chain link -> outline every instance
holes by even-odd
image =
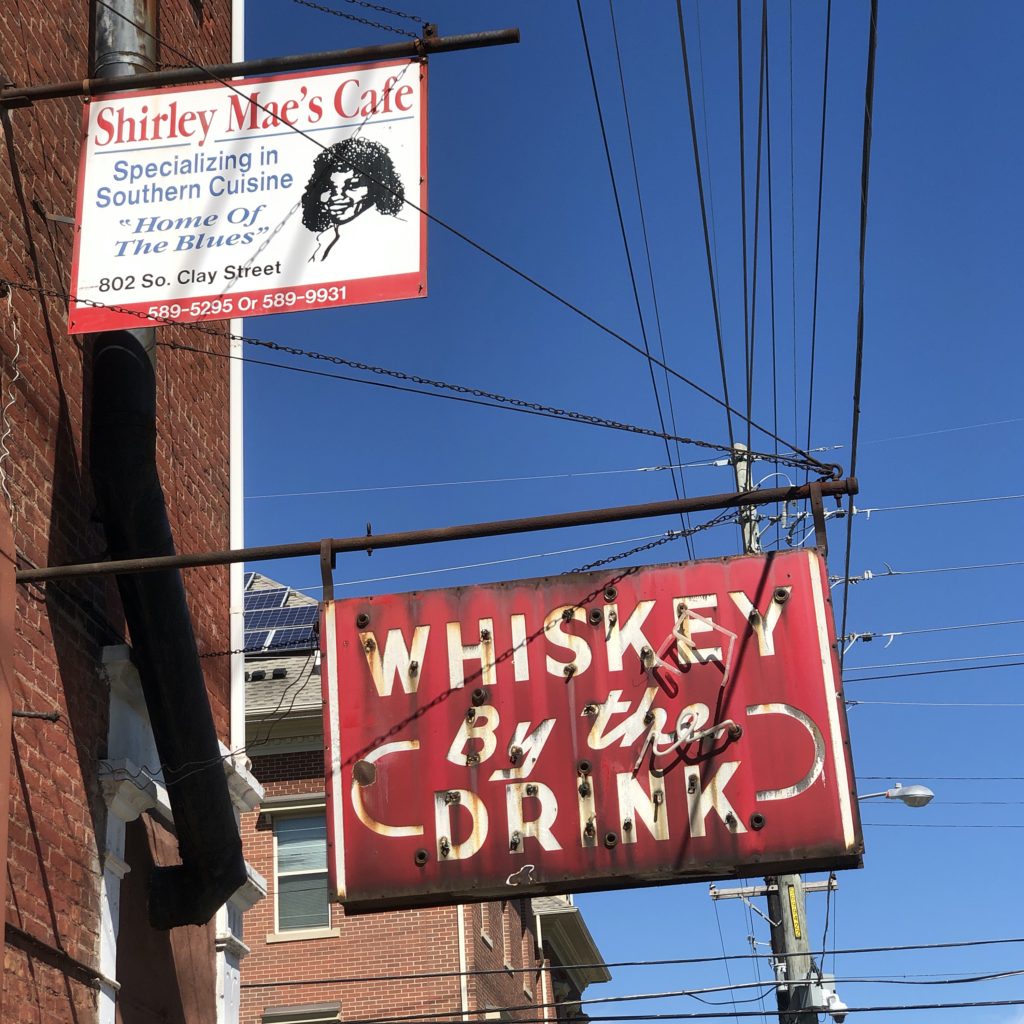
[[[370,27],[394,33],[412,39],[419,39],[417,33],[379,22],[353,14],[334,9],[308,0],[292,0],[298,4],[323,13],[332,15]],[[385,7],[357,0],[346,0],[346,2],[355,3],[363,7],[408,18],[421,24],[424,23],[420,19],[409,15],[402,15]]]

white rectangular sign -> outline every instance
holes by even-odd
[[[153,91],[111,94],[93,98],[85,107],[69,323],[71,334],[171,321],[192,322],[423,296],[426,290],[426,65],[415,59]]]

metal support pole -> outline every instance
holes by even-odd
[[[791,982],[802,982],[810,976],[812,966],[806,924],[805,900],[803,880],[799,874],[787,874],[766,879],[769,920],[773,952],[778,957],[776,973],[777,981],[776,992],[781,1024],[817,1024],[817,1014],[812,1011],[800,1011],[800,1007],[806,1005],[807,984],[792,986]],[[742,493],[754,490],[751,477],[751,460],[747,446],[737,442],[734,446],[733,460],[737,490]],[[757,513],[754,504],[741,507],[740,517],[744,548],[747,553],[760,553],[761,549],[757,527]]]
[[[665,516],[806,499],[809,495],[808,485],[752,491],[746,494],[728,493],[702,497],[461,525],[395,533],[378,534],[200,553],[160,556],[34,568],[17,571],[17,582],[23,584],[92,576],[156,571],[169,568],[181,569],[230,564],[241,561],[265,561],[299,557],[321,557],[325,549],[332,554],[392,548],[533,532],[553,529]],[[827,496],[856,494],[859,487],[855,478],[821,482],[822,493]]]
[[[35,101],[74,96],[89,96],[133,89],[155,89],[163,86],[210,82],[214,80],[391,59],[412,58],[438,53],[517,43],[521,37],[517,27],[476,33],[440,37],[434,36],[395,43],[229,63],[142,73],[118,71],[117,75],[136,74],[130,83],[110,83],[97,64],[93,79],[52,83],[36,86],[0,89],[0,107],[27,105]],[[132,13],[134,7],[149,6],[152,0],[118,0],[128,17],[155,33],[151,23]],[[97,22],[104,12],[108,20],[116,21],[133,31],[137,31],[123,19],[98,6]],[[155,46],[151,36],[146,38]]]

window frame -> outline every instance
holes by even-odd
[[[279,866],[279,849],[278,828],[279,822],[290,819],[319,817],[323,818],[326,828],[326,810],[324,800],[305,796],[270,807],[264,807],[262,811],[269,819],[272,827],[273,915],[273,931],[266,936],[267,943],[294,941],[340,936],[340,929],[332,926],[333,915],[329,884],[326,888],[326,920],[324,924],[301,928],[282,928],[280,913],[280,879],[300,875],[314,875],[328,877],[326,858],[323,870],[286,872],[283,876]]]

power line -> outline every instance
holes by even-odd
[[[717,994],[727,992],[748,991],[753,988],[774,989],[778,983],[773,979],[769,980],[655,992],[540,1002],[523,1003],[465,1011],[456,1009],[372,1017],[354,1020],[349,1024],[405,1024],[412,1021],[430,1020],[438,1021],[464,1013],[479,1017],[490,1014],[511,1015],[525,1010],[560,1009],[566,1007],[611,1005],[657,999],[698,998],[705,994]],[[836,984],[942,985],[963,984],[977,984],[1020,976],[1024,971],[1013,969],[981,975],[965,975],[930,978],[857,977],[836,979]],[[809,986],[817,983],[815,978],[790,983]],[[675,1015],[658,1015],[655,1019],[673,1019]],[[623,1020],[635,1019],[624,1016]]]
[[[760,1017],[765,1011],[775,1016],[788,1011],[772,1010],[741,1010],[737,1011],[708,1011],[623,1015],[588,1015],[588,1020],[606,1022],[672,1021],[722,1019],[734,1017]],[[1001,1000],[882,1005],[872,1006],[854,1006],[848,1008],[848,1013],[867,1013],[974,1008],[986,1008],[1024,1005],[1024,999],[1005,999]],[[516,1024],[550,1024],[546,1017],[524,1017],[516,1015]],[[436,1024],[462,1024],[462,1010],[457,1010],[447,1019],[439,1021]],[[348,1024],[386,1024],[386,1018],[367,1018],[352,1021]],[[306,984],[318,984],[320,979],[310,979]],[[533,1010],[535,1003],[524,1008]]]
[[[826,11],[825,42],[820,139],[815,255],[813,286],[811,335],[807,427],[807,437],[811,437],[815,378],[815,366],[821,242],[825,145],[829,71],[830,41],[832,1],[828,0]]]
[[[607,133],[584,17],[581,0],[577,0],[577,9],[582,38],[611,186],[618,223],[629,275],[634,302],[650,376],[650,380],[654,395],[656,409],[662,433],[666,433],[665,418],[654,370],[654,366],[635,272]],[[678,499],[680,495],[679,485],[674,471],[671,476],[674,495]],[[672,456],[669,441],[665,437],[664,442],[666,457],[670,463]],[[681,515],[680,519],[684,530],[687,524],[685,517]],[[632,135],[630,131],[629,138],[632,152]],[[621,77],[622,67],[619,58],[619,71]],[[616,36],[616,53],[618,58],[618,45]],[[634,171],[636,166],[634,153]]]
[[[918,707],[947,708],[961,709],[970,708],[1024,708],[1024,703],[980,702],[939,702],[905,701],[851,700],[845,702],[848,707],[865,706]]]
[[[853,507],[853,515],[864,514],[868,516],[877,512],[909,510],[995,502],[1024,499],[1024,494],[1012,494],[999,496],[958,499],[953,499],[883,507],[861,508]],[[850,475],[854,475],[852,465]],[[849,575],[847,566],[846,574]]]
[[[483,568],[541,558],[552,557],[662,538],[667,534],[658,534],[574,547],[553,551],[541,552],[484,561],[370,578],[335,581],[335,589],[434,575],[451,572]],[[314,587],[301,587],[292,589],[304,591],[322,589],[322,584]],[[675,539],[679,531],[668,531],[672,535],[667,539]]]
[[[915,569],[909,570],[895,570],[886,562],[886,571],[882,572],[867,570],[860,576],[849,577],[848,581],[852,584],[883,578],[927,574],[933,574],[999,568],[1024,566],[1024,560],[1018,560],[994,563],[984,563],[956,566]],[[831,584],[842,582],[844,578],[840,576],[829,576]]]
[[[764,114],[764,100],[767,76],[767,0],[762,0],[757,132],[755,171],[753,246],[751,283],[751,307],[749,327],[749,351],[747,367],[747,407],[748,417],[752,416],[753,402],[753,381],[754,377],[758,264],[761,197],[761,178]],[[748,423],[747,438],[747,447],[751,447],[751,431]]]
[[[979,665],[964,666],[953,668],[925,670],[914,672],[897,673],[867,677],[856,679],[843,679],[847,683],[865,683],[886,680],[919,677],[933,675],[958,673],[969,671],[981,671],[989,669],[998,669],[1024,666],[1024,661]]]
[[[747,408],[748,418],[751,413],[752,400],[751,392],[752,386],[748,284],[746,169],[745,164],[745,133],[743,71],[743,43],[742,0],[736,0],[737,58],[739,153],[741,243],[743,302],[744,352],[746,362]],[[748,429],[748,448],[749,444],[749,427]]]
[[[941,632],[1024,624],[1024,619],[1013,619],[1009,620],[998,620],[985,622],[916,628],[903,630],[852,632],[839,638],[842,643],[865,642],[871,642],[879,638],[887,638],[886,648],[895,637],[927,634]]]
[[[167,318],[153,317],[122,307],[95,302],[60,290],[41,287],[11,278],[0,278],[9,287],[66,300],[74,299],[80,304],[129,314],[143,320],[154,320],[212,336],[220,340],[234,340],[252,346],[311,360],[348,367],[388,378],[437,388],[453,394],[439,394],[413,387],[338,374],[186,345],[174,341],[158,340],[155,344],[169,349],[222,359],[229,359],[331,379],[380,387],[392,390],[460,401],[485,407],[507,409],[550,418],[619,430],[644,436],[662,438],[726,453],[732,449],[725,445],[686,437],[662,434],[655,430],[587,414],[528,401],[477,388],[435,380],[334,355],[207,327],[204,323],[183,323]],[[798,458],[790,460],[795,467],[804,468],[808,464],[802,452]],[[755,452],[752,457],[773,461],[777,455]],[[840,470],[840,466],[830,465],[825,468],[832,477]],[[811,456],[806,457],[816,465],[825,466]]]
[[[484,485],[572,479],[591,477],[640,473],[659,472],[671,469],[685,469],[729,466],[728,459],[613,469],[489,478],[480,478],[460,480],[420,482],[310,491],[282,492],[246,495],[246,500],[252,500],[340,495],[344,494],[367,493],[476,485]]]
[[[613,0],[609,0],[609,9],[627,137],[631,159],[634,183],[655,319],[655,323],[662,361],[667,363],[667,357],[647,225],[645,205],[641,188],[632,127],[632,122],[626,87]],[[678,432],[671,386],[667,372],[664,376],[669,416],[673,434]],[[695,559],[694,543],[688,536],[685,541],[690,559]],[[683,497],[687,495],[684,475],[680,472],[678,487]],[[675,442],[675,461],[681,461],[681,455],[678,442]],[[683,528],[689,527],[689,516],[683,516]],[[673,470],[672,477],[674,487],[676,476]],[[657,397],[657,386],[654,391]]]
[[[681,0],[676,0],[678,28],[680,40],[695,168],[712,304],[721,373],[728,434],[731,449],[736,444],[732,420],[732,409],[729,403],[728,383],[721,321],[712,256],[697,135],[684,20]]]
[[[957,823],[945,823],[893,822],[887,823],[862,821],[862,825],[869,827],[902,828],[908,828],[972,830],[987,829],[985,830],[1000,829],[1016,830],[1024,829],[1024,824],[998,823],[975,824]]]
[[[962,656],[940,659],[931,659],[896,663],[856,666],[847,666],[844,672],[859,671],[886,670],[895,668],[912,667],[931,665],[944,665],[958,662],[962,663],[966,662],[989,661],[999,658],[1024,658],[1024,652],[1008,652],[1010,653],[975,656]]]
[[[856,775],[857,781],[875,781],[892,780],[900,776],[905,777],[912,776],[929,781],[1013,781],[1024,782],[1024,776],[968,776],[964,775],[948,776],[923,775],[916,772],[910,773],[898,773],[881,776],[869,775]]]
[[[777,351],[774,240],[774,207],[772,165],[772,139],[770,109],[771,86],[769,40],[769,23],[765,20],[765,60],[766,70],[765,93],[765,111],[766,131],[769,248],[770,316],[771,336],[773,429],[777,434],[779,415],[778,388],[778,364]],[[781,543],[781,525],[776,525],[776,543]],[[773,446],[778,453],[778,442]],[[777,462],[774,469],[780,470]]]
[[[851,438],[850,475],[855,476],[859,433],[861,388],[863,373],[865,277],[865,258],[867,227],[870,160],[877,34],[878,0],[871,0],[864,110],[861,177],[859,250],[858,257],[858,301]],[[843,577],[848,580],[852,548],[852,530],[854,515],[849,515],[847,522]],[[840,634],[845,636],[849,602],[849,583],[845,581],[843,589],[843,608]],[[845,653],[840,647],[839,661],[841,671]]]
[[[501,975],[535,973],[536,967],[505,967],[494,969],[477,969],[462,971],[442,971],[330,977],[324,978],[261,982],[243,982],[241,987],[255,989],[292,987],[313,984],[351,984]],[[635,968],[715,964],[726,961],[769,960],[777,959],[779,954],[749,953],[677,958],[584,962],[559,965],[562,970],[575,971],[602,968]],[[1024,944],[1024,937],[1002,937],[968,940],[957,940],[935,943],[921,943],[845,948],[827,951],[823,948],[811,951],[811,956],[819,956],[828,951],[839,955],[866,955],[882,953],[932,951],[940,949],[955,949]],[[889,779],[890,776],[858,776],[859,779]]]

